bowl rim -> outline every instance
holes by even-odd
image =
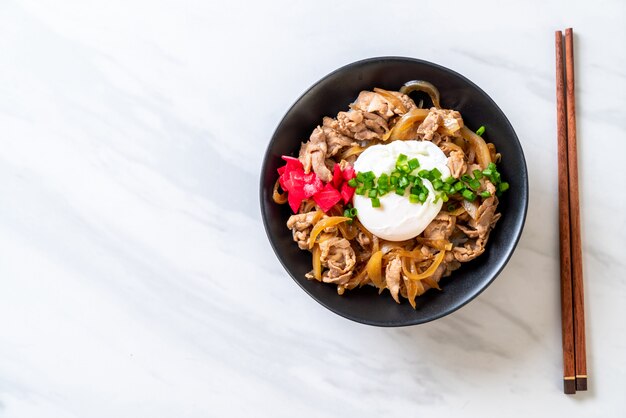
[[[355,322],[376,327],[401,327],[424,324],[454,313],[473,300],[489,287],[505,268],[514,253],[521,238],[526,221],[529,199],[528,171],[525,156],[522,145],[511,123],[497,103],[481,88],[462,74],[441,65],[428,61],[416,58],[399,56],[380,56],[362,59],[344,65],[330,72],[312,84],[296,99],[285,113],[276,127],[268,143],[262,160],[259,178],[259,201],[264,229],[268,239],[277,259],[288,274],[306,294],[325,308],[342,317]],[[277,248],[269,228],[266,209],[264,203],[264,175],[270,156],[270,149],[275,140],[276,135],[282,127],[287,117],[303,98],[312,90],[321,83],[338,73],[351,70],[364,65],[387,61],[410,62],[432,67],[439,71],[447,72],[458,78],[483,94],[491,104],[513,134],[521,159],[523,194],[520,194],[522,207],[521,218],[514,226],[512,244],[505,255],[496,261],[491,277],[481,286],[469,292],[462,302],[429,316],[398,321],[389,321],[385,322],[366,319],[349,315],[337,309],[311,293],[294,275],[286,265]]]

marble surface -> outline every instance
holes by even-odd
[[[504,8],[500,1],[418,2],[235,2],[118,0],[45,2],[2,0],[0,8],[0,417],[376,417],[380,416],[451,417],[527,416],[626,417],[626,272],[622,237],[626,234],[624,176],[626,101],[626,2],[522,1]],[[481,86],[504,110],[521,138],[530,172],[530,205],[526,227],[517,251],[497,281],[476,300],[453,315],[426,325],[400,329],[379,329],[350,322],[325,310],[298,288],[279,265],[265,237],[259,213],[257,188],[261,158],[273,129],[295,98],[320,77],[353,60],[382,55],[417,56],[459,71]],[[562,393],[558,269],[553,31],[569,26],[575,29],[584,262],[588,331],[589,391],[569,398]]]

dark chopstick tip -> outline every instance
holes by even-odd
[[[575,394],[576,392],[576,380],[573,378],[564,378],[564,393],[567,394]]]
[[[587,389],[587,377],[576,377],[576,390],[579,391],[586,391]]]

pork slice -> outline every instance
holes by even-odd
[[[398,91],[391,91],[391,92],[394,96],[398,97],[405,107],[407,111],[407,112],[414,108],[418,108],[417,107],[414,101],[407,95]]]
[[[347,283],[351,276],[356,263],[355,253],[347,239],[334,237],[320,243],[321,254],[320,258],[323,266],[329,269],[323,273],[322,281],[329,283],[342,284]]]
[[[335,155],[344,148],[349,146],[358,145],[352,138],[343,134],[339,132],[333,128],[333,119],[328,117],[324,117],[323,121],[322,130],[324,133],[327,146],[327,157],[331,157]]]
[[[488,179],[485,183],[486,188],[491,194],[491,196],[483,200],[481,204],[478,208],[475,221],[474,219],[470,220],[469,225],[475,229],[478,233],[479,237],[485,239],[491,229],[495,224],[499,218],[499,213],[497,217],[495,212],[498,204],[498,199],[495,195],[496,188]]]
[[[462,118],[458,111],[446,109],[439,109],[432,107],[434,108],[429,109],[429,113],[425,119],[420,125],[417,130],[417,135],[420,139],[432,141],[435,137],[435,133],[442,127],[442,132],[446,135],[458,136],[460,129],[464,126]],[[441,139],[440,135],[437,139]]]
[[[450,170],[452,177],[456,178],[456,179],[460,178],[463,173],[467,170],[467,165],[465,161],[465,157],[464,153],[453,149],[448,157],[447,165]]]
[[[352,105],[353,109],[357,109],[369,113],[376,113],[387,120],[395,115],[389,103],[380,95],[374,92],[368,91],[362,91]]]
[[[337,116],[337,121],[336,130],[342,134],[351,138],[357,141],[364,141],[376,139],[380,139],[381,135],[374,130],[370,129],[365,122],[364,112],[357,110],[352,110],[347,112],[340,112]]]
[[[302,144],[299,155],[299,158],[303,165],[305,173],[309,173],[312,169],[322,181],[329,182],[332,178],[332,173],[325,164],[326,156],[328,149],[326,141],[326,136],[322,128],[318,126],[311,135],[308,142]]]
[[[304,250],[308,248],[310,234],[313,226],[312,222],[314,217],[315,217],[316,211],[306,213],[291,215],[287,222],[287,227],[292,230],[293,240],[297,243],[299,248]]]
[[[444,212],[440,212],[431,222],[425,229],[423,234],[425,238],[432,239],[448,239],[452,234],[454,230],[456,223],[456,217]]]
[[[438,129],[440,125],[441,121],[441,115],[436,108],[431,108],[428,115],[422,122],[419,126],[417,130],[417,135],[419,139],[431,141],[435,133]]]
[[[463,232],[467,237],[472,238],[476,238],[480,235],[479,234],[477,230],[472,228],[467,225],[457,224],[457,228]]]
[[[477,257],[481,255],[485,250],[486,240],[479,237],[475,239],[471,239],[465,242],[461,248],[461,246],[453,248],[453,254],[457,261],[462,262],[466,262],[472,260]]]
[[[377,114],[368,112],[364,112],[363,115],[365,124],[367,128],[373,131],[380,136],[386,133],[389,129],[388,123],[384,118]]]
[[[361,231],[356,235],[356,240],[362,248],[367,248],[370,246],[371,242],[370,237],[369,239],[368,235]]]
[[[385,277],[386,285],[390,292],[392,297],[398,303],[400,303],[399,296],[401,280],[402,280],[402,266],[400,257],[395,257],[388,263],[386,269],[385,273]]]
[[[453,252],[447,252],[444,259],[445,269],[445,271],[443,275],[445,277],[450,276],[453,271],[459,268],[460,268],[461,264],[455,257]]]

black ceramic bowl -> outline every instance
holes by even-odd
[[[303,94],[288,111],[277,128],[268,146],[262,167],[260,182],[260,200],[262,217],[269,240],[278,258],[289,274],[311,297],[330,310],[346,318],[362,323],[379,326],[404,326],[428,322],[454,312],[477,296],[497,277],[511,256],[521,235],[527,210],[528,196],[527,170],[522,149],[514,130],[501,110],[485,92],[462,75],[436,64],[416,59],[396,57],[383,57],[363,60],[345,66],[324,77]],[[483,124],[486,128],[485,139],[495,144],[502,157],[499,169],[503,177],[510,185],[510,190],[501,196],[499,209],[502,213],[502,217],[491,234],[485,253],[476,259],[467,263],[441,282],[442,291],[432,290],[417,298],[417,309],[413,309],[406,300],[397,305],[388,294],[378,295],[376,289],[370,286],[345,292],[343,296],[337,295],[336,286],[306,279],[305,274],[311,270],[311,254],[298,248],[286,226],[290,212],[289,205],[276,205],[271,198],[273,186],[277,178],[277,168],[282,165],[281,155],[297,155],[301,141],[305,141],[324,116],[334,116],[355,100],[359,92],[377,87],[396,91],[408,80],[427,80],[440,89],[442,107],[460,111],[466,124],[475,130]]]

